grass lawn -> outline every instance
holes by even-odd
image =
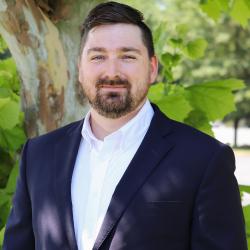
[[[250,156],[250,149],[245,149],[237,148],[233,148],[234,153],[237,155],[242,155],[245,156],[243,155]]]

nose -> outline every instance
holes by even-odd
[[[109,59],[106,64],[105,67],[104,72],[105,70],[105,78],[112,79],[116,78],[116,77],[120,76],[120,74],[119,63],[114,59]]]

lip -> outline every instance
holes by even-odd
[[[126,86],[122,85],[103,85],[99,88],[102,90],[107,91],[122,91],[127,89]]]
[[[116,89],[123,88],[127,88],[123,85],[102,85],[101,88],[110,88],[115,89],[118,88]]]

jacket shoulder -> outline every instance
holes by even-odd
[[[202,153],[200,152],[209,153],[213,153],[219,150],[219,151],[223,148],[228,148],[231,152],[231,148],[227,145],[221,142],[215,138],[191,126],[184,123],[173,120],[169,118],[161,111],[156,106],[155,111],[158,122],[156,127],[167,131],[168,137],[167,135],[166,139],[170,140],[180,149],[187,152],[191,152]]]
[[[84,120],[79,120],[66,125],[60,128],[54,130],[45,134],[29,139],[29,143],[34,144],[40,144],[40,145],[45,143],[45,144],[57,142],[61,139],[66,135],[69,135],[73,133],[78,132],[80,133],[82,127],[83,121]]]

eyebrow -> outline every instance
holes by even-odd
[[[92,52],[105,52],[106,50],[104,48],[100,47],[95,47],[91,48],[87,50],[87,54],[91,53]]]
[[[132,47],[122,47],[118,49],[123,52],[134,52],[140,55],[141,55],[141,51],[139,49]],[[105,48],[101,47],[95,47],[91,48],[87,50],[87,54],[91,53],[92,52],[106,52],[107,50]]]
[[[134,52],[141,55],[141,51],[140,50],[133,47],[122,47],[121,50],[123,52]]]

